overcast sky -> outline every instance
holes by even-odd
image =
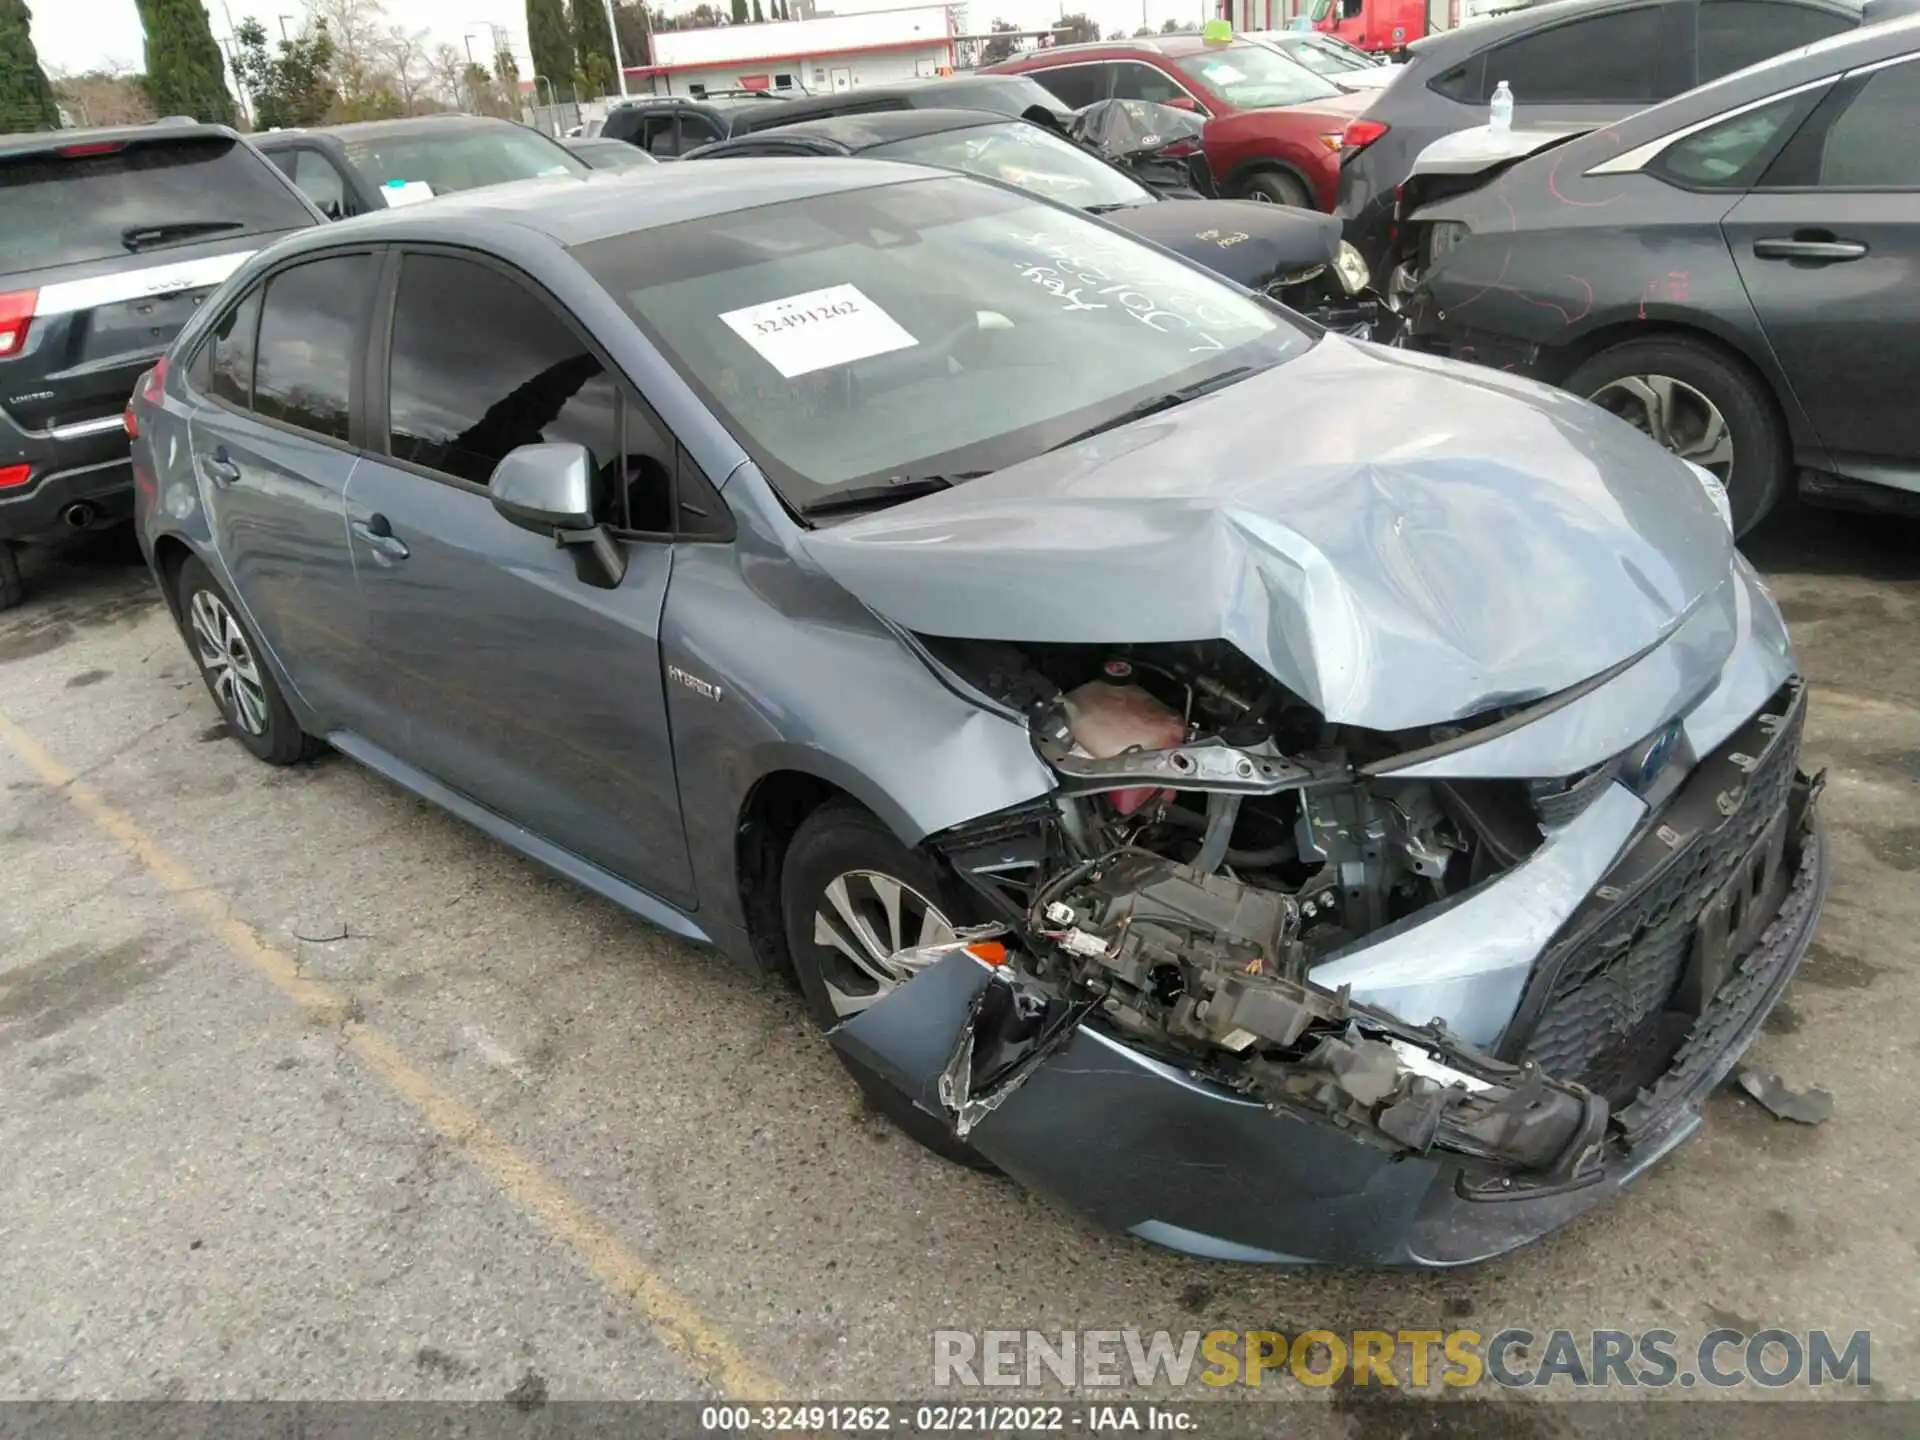
[[[143,67],[142,34],[133,0],[30,0],[33,39],[44,67],[65,73],[96,68],[138,69]],[[384,0],[389,23],[430,31],[434,41],[463,46],[465,36],[472,34],[475,55],[487,54],[487,23],[501,26],[526,69],[525,17],[523,0]],[[1157,27],[1167,18],[1199,19],[1205,0],[1091,0],[1063,5],[1056,0],[968,0],[968,28],[984,32],[995,17],[1032,28],[1056,19],[1065,10],[1084,10],[1107,30],[1136,28],[1142,23],[1143,5],[1148,22]],[[226,38],[234,24],[251,14],[259,18],[271,36],[277,34],[282,13],[290,30],[296,27],[304,10],[300,0],[212,0],[207,5],[216,38]],[[666,13],[692,8],[692,0],[667,2]]]

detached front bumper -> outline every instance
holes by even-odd
[[[1828,883],[1828,849],[1816,813],[1819,786],[1795,769],[1801,702],[1795,686],[1789,709],[1757,716],[1699,768],[1668,808],[1619,859],[1541,962],[1541,999],[1504,1048],[1521,1055],[1593,1010],[1595,987],[1617,987],[1658,958],[1646,946],[1665,942],[1642,924],[1644,908],[1683,887],[1686,901],[1670,910],[1687,934],[1685,966],[1662,1010],[1685,1004],[1688,985],[1701,987],[1684,1037],[1643,1085],[1617,1097],[1598,1165],[1558,1188],[1530,1188],[1526,1179],[1469,1172],[1442,1154],[1395,1156],[1322,1123],[1281,1113],[1142,1052],[1084,1023],[971,1131],[971,1142],[1012,1177],[1077,1209],[1105,1228],[1200,1256],[1227,1260],[1391,1266],[1451,1266],[1483,1261],[1539,1238],[1600,1203],[1681,1144],[1700,1124],[1700,1106],[1738,1062],[1793,975],[1815,932]],[[962,953],[948,957],[832,1033],[841,1052],[898,1083],[929,1113],[951,1119],[938,1085],[978,996],[995,981],[992,969]],[[1610,1013],[1609,1042],[1653,1020],[1639,1007]],[[1703,802],[1714,816],[1682,829]],[[1730,786],[1727,766],[1748,778]]]

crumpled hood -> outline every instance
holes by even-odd
[[[1121,644],[1226,639],[1332,721],[1392,731],[1445,722],[1569,688],[1654,645],[1730,574],[1732,540],[1704,488],[1686,466],[1625,424],[1564,393],[1486,369],[1325,337],[1295,360],[1187,405],[955,488],[807,535],[802,543],[822,568],[872,609],[907,629],[936,636],[1014,641]]]

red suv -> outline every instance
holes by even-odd
[[[1050,47],[1023,53],[986,69],[987,73],[1028,74],[1073,110],[1110,98],[1138,99],[1175,105],[1208,116],[1203,142],[1207,161],[1221,194],[1330,211],[1336,202],[1342,133],[1374,98],[1367,94],[1350,95],[1275,50],[1246,40],[1210,44],[1196,34],[1131,41]]]

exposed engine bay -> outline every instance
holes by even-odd
[[[1149,1054],[1275,1108],[1327,1122],[1398,1153],[1444,1153],[1545,1188],[1575,1183],[1596,1165],[1609,1111],[1605,1100],[1529,1065],[1508,1065],[1449,1035],[1441,1021],[1395,1015],[1310,983],[1310,969],[1349,946],[1449,901],[1521,861],[1543,841],[1540,816],[1558,796],[1520,782],[1439,782],[1381,778],[1382,764],[1456,732],[1383,735],[1330,725],[1225,642],[1101,648],[923,639],[938,662],[994,703],[1026,716],[1038,753],[1061,779],[1049,800],[938,836],[938,848],[994,912],[995,924],[968,934],[975,954],[1003,956],[998,983],[983,991],[939,1088],[962,1136],[1088,1019]]]

